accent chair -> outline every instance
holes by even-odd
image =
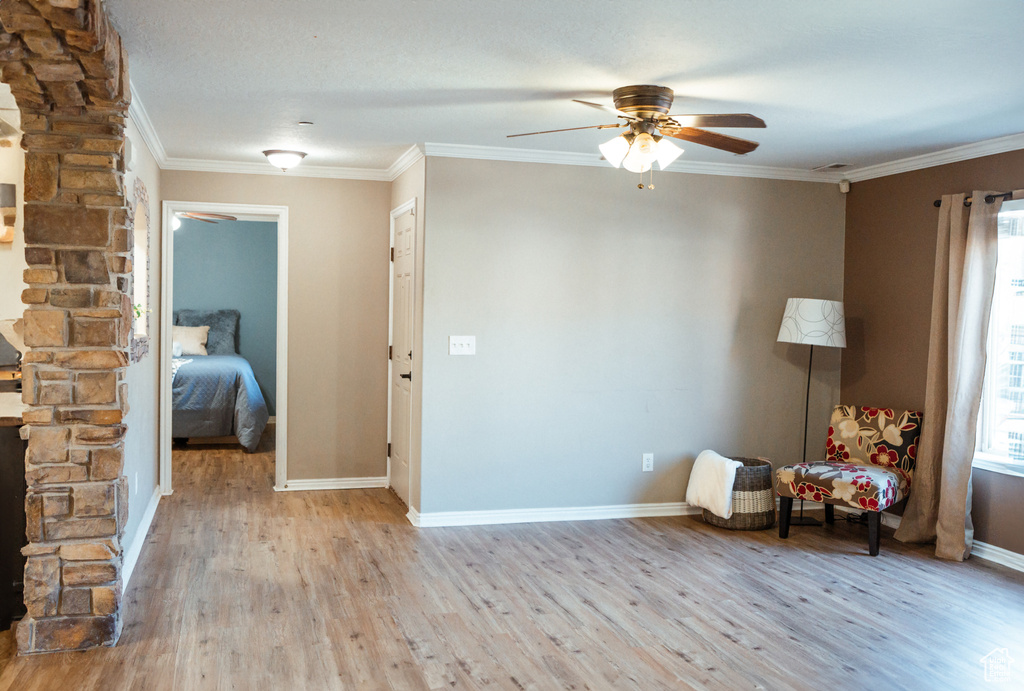
[[[834,523],[834,507],[838,505],[867,512],[869,552],[872,557],[879,553],[881,512],[909,495],[914,471],[923,413],[912,411],[899,411],[888,408],[857,407],[840,405],[834,408],[828,433],[827,446],[828,460],[821,462],[805,462],[784,466],[776,471],[776,489],[780,497],[779,536],[784,539],[788,537],[794,499],[824,503],[826,524]]]

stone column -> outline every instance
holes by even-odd
[[[25,416],[28,449],[26,459],[27,566],[25,572],[25,602],[29,612],[17,630],[19,653],[71,650],[116,644],[121,628],[121,537],[127,516],[128,490],[123,470],[126,403],[124,377],[132,328],[131,221],[124,195],[124,124],[129,99],[126,55],[98,0],[0,0],[0,68],[21,109],[26,155],[25,197],[26,285],[23,293],[26,352],[23,370],[23,399],[30,407]]]

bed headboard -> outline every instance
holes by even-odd
[[[240,316],[239,311],[230,309],[222,310],[195,310],[184,309],[174,311],[174,325],[185,326],[209,326],[210,329],[206,347],[209,355],[232,355],[238,353],[238,331]]]

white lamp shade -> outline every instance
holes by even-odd
[[[641,173],[649,171],[657,157],[657,143],[649,133],[641,133],[633,140],[628,152],[622,162],[622,167],[633,173]]]
[[[665,170],[669,166],[685,151],[663,137],[657,144],[657,159],[661,170]]]
[[[629,143],[625,138],[620,135],[598,146],[600,150],[607,161],[617,168],[621,165],[622,161],[628,152],[630,147]]]
[[[787,302],[777,341],[784,342],[835,347],[846,348],[845,318],[843,302],[836,301],[802,298],[790,298]]]

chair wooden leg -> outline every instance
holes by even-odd
[[[835,520],[835,509],[834,505],[830,504],[824,504],[825,516],[825,522],[828,524],[834,524]]]
[[[780,538],[784,539],[788,538],[793,505],[794,499],[787,497],[780,497],[780,503],[779,526],[779,534]]]
[[[868,531],[869,553],[872,556],[877,556],[879,552],[880,536],[881,512],[873,511],[868,511]]]

